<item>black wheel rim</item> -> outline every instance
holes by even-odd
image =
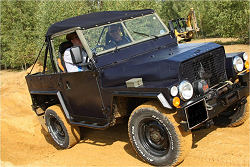
[[[161,123],[159,121],[152,118],[148,118],[143,120],[139,123],[139,129],[138,133],[140,141],[143,147],[152,154],[156,156],[162,156],[167,154],[169,150],[170,146],[169,137],[166,127]]]
[[[51,115],[50,115],[48,123],[48,128],[50,131],[50,133],[55,141],[60,145],[63,145],[65,141],[65,133],[61,124],[58,119]]]

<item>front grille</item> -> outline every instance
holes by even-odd
[[[182,78],[182,79],[186,79],[192,82],[197,80],[202,79],[206,80],[209,86],[210,87],[211,87],[217,84],[222,81],[224,81],[227,79],[225,65],[225,53],[223,47],[216,49],[198,56],[191,59],[181,64]]]

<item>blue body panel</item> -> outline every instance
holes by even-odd
[[[101,84],[103,88],[120,87],[126,87],[125,81],[126,81],[132,78],[142,78],[144,86],[144,88],[162,88],[177,83],[180,79],[179,74],[180,76],[180,64],[185,61],[204,53],[222,46],[214,43],[185,44],[181,44],[177,45],[175,39],[171,39],[170,35],[153,40],[147,41],[118,50],[115,52],[108,53],[102,56],[96,57],[97,64],[97,68],[99,68],[101,73],[100,74]]]

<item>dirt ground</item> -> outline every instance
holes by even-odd
[[[31,109],[31,101],[24,78],[26,71],[17,72],[5,71],[0,71],[1,83],[1,144],[1,166],[5,167],[10,166],[78,166],[76,167],[85,166],[149,166],[140,159],[133,150],[129,142],[127,131],[127,125],[123,124],[104,131],[93,130],[85,128],[81,129],[81,142],[69,150],[61,150],[54,146],[53,142],[48,134],[43,131],[35,114]],[[250,155],[249,150],[249,134],[250,130],[249,125],[249,118],[243,125],[235,128],[221,128],[213,126],[212,128],[193,132],[193,146],[187,158],[178,166],[250,166],[249,159]],[[231,52],[246,51],[250,56],[249,45],[225,45],[226,52]],[[212,40],[198,40],[192,42],[207,42]],[[249,102],[247,108],[249,111]]]

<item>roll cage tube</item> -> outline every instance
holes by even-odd
[[[54,62],[53,53],[51,42],[50,37],[46,37],[47,46],[46,47],[45,53],[44,64],[43,69],[43,73],[45,73],[45,71],[47,64],[47,58],[49,52],[51,63],[53,70],[54,73],[57,72],[56,67]]]
[[[57,73],[60,72],[59,67],[57,61],[57,56],[56,58],[57,54],[55,52],[53,40],[51,38],[51,45],[53,56],[52,55],[53,59],[54,64],[55,62],[56,71]]]
[[[45,51],[44,60],[43,69],[43,73],[42,71],[43,75],[45,72],[47,61],[48,47],[48,41],[47,43]]]
[[[57,72],[57,71],[54,60],[52,46],[50,38],[48,43],[49,47],[49,50],[50,58],[53,70],[55,71],[53,72]]]

